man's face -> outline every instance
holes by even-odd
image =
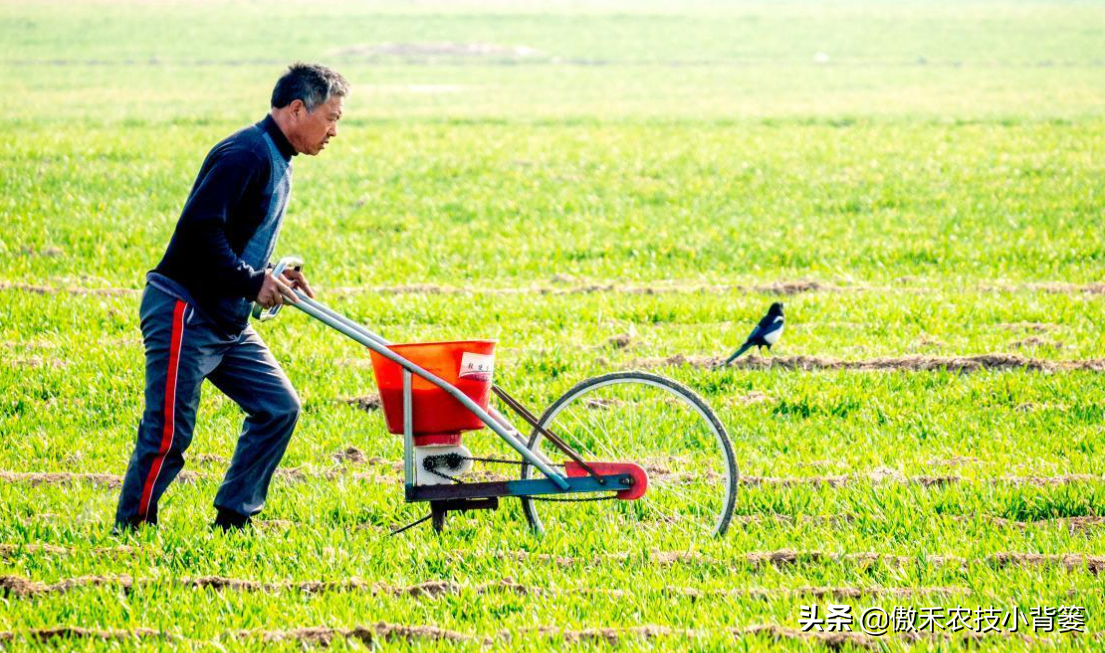
[[[328,101],[315,107],[313,111],[308,111],[301,103],[292,110],[292,128],[288,137],[294,148],[300,153],[311,155],[319,154],[331,138],[335,137],[338,131],[337,124],[342,115],[343,105],[343,96],[332,96]]]

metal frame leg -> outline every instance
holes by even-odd
[[[413,414],[412,391],[412,375],[409,370],[403,369],[403,410],[404,438],[403,442],[404,452],[404,470],[405,486],[412,487],[416,481],[415,476],[413,442]]]

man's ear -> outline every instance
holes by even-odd
[[[295,99],[288,106],[290,115],[297,120],[303,117],[307,112],[305,105],[300,99]]]

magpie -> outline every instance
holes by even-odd
[[[770,353],[771,348],[778,340],[783,330],[784,324],[783,303],[775,302],[770,307],[766,315],[762,318],[741,347],[718,367],[725,367],[751,347],[767,348]]]

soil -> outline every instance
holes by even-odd
[[[369,394],[363,396],[348,398],[343,401],[348,404],[367,412],[372,412],[381,409],[381,400],[378,394]]]
[[[939,371],[972,372],[982,370],[1001,370],[1022,369],[1040,371],[1067,371],[1078,370],[1100,372],[1105,371],[1105,359],[1064,360],[1060,361],[1027,358],[1012,354],[994,353],[957,357],[923,356],[884,357],[864,360],[847,360],[803,355],[766,357],[750,356],[738,359],[728,367],[759,370],[776,369],[793,371],[843,370],[878,371]],[[632,360],[626,367],[630,369],[646,369],[662,367],[689,366],[709,369],[723,362],[722,358],[694,356],[677,354],[664,358],[645,358]]]
[[[1063,348],[1063,343],[1056,340],[1051,340],[1035,336],[1031,336],[1026,338],[1012,342],[1009,346],[1020,349],[1041,347],[1057,349]]]
[[[332,455],[336,462],[341,463],[355,463],[359,464],[367,462],[368,458],[363,451],[353,446],[349,446],[343,450],[337,452]]]
[[[632,341],[632,336],[629,334],[619,334],[608,339],[606,344],[616,349],[623,349],[629,346]]]

